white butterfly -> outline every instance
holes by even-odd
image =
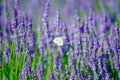
[[[59,46],[63,46],[63,37],[57,37],[52,41],[55,43]]]

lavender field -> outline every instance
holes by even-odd
[[[0,0],[0,80],[120,80],[120,0]]]

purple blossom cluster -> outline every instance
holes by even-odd
[[[118,76],[114,78],[114,74],[116,74],[112,72],[115,71],[116,73],[120,73],[120,27],[118,22],[114,20],[114,16],[112,17],[106,13],[102,13],[107,15],[96,15],[97,13],[92,12],[83,18],[80,15],[78,10],[75,10],[73,21],[72,23],[63,20],[62,11],[61,9],[56,10],[56,14],[55,19],[52,18],[53,16],[50,11],[52,7],[52,2],[53,1],[49,0],[45,3],[43,15],[40,22],[36,26],[35,23],[37,19],[35,19],[29,16],[23,12],[22,11],[19,0],[14,0],[15,4],[13,8],[12,7],[12,12],[10,17],[8,17],[9,10],[8,6],[11,6],[7,4],[10,1],[2,1],[5,3],[1,5],[0,4],[0,8],[3,7],[3,12],[6,14],[2,14],[1,18],[1,22],[0,33],[0,68],[2,65],[2,59],[3,59],[1,55],[5,58],[5,62],[8,63],[11,61],[11,55],[15,54],[16,55],[26,55],[25,60],[26,61],[22,63],[22,67],[19,73],[19,78],[20,80],[24,80],[28,78],[29,77],[33,79],[31,80],[111,80],[116,79],[114,80],[120,79],[120,77]],[[63,37],[63,45],[59,46],[52,41],[57,37]],[[35,32],[35,27],[40,30]],[[84,4],[84,0],[82,0],[83,2]],[[9,18],[11,19],[6,19]]]

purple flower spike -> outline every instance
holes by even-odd
[[[29,55],[33,55],[34,53],[35,41],[33,29],[33,25],[32,27],[33,24],[32,19],[28,19],[28,26],[27,39],[27,54]]]
[[[27,57],[27,58],[26,62],[25,62],[21,73],[20,78],[22,80],[26,79],[29,74],[30,76],[32,71],[31,70],[31,65],[30,67],[31,61],[31,57]]]
[[[43,79],[44,71],[42,63],[38,63],[37,68],[37,75],[39,80],[45,80]]]
[[[65,39],[65,43],[70,44],[70,39],[67,27],[65,23],[64,22],[64,27]]]

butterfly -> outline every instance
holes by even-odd
[[[53,39],[53,42],[59,46],[63,46],[64,43],[63,38],[64,37],[57,37]]]

